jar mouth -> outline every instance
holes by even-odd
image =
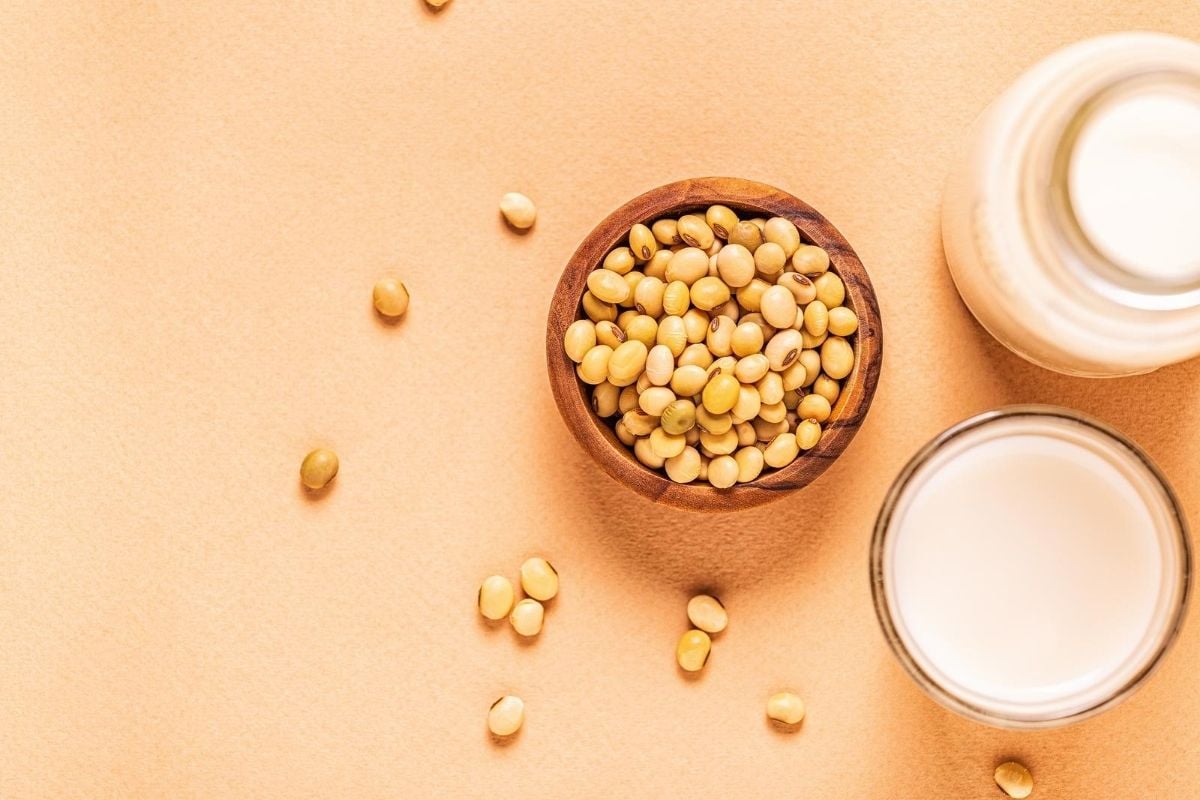
[[[1200,73],[1164,70],[1133,75],[1107,84],[1076,107],[1060,131],[1044,185],[1048,187],[1046,210],[1066,268],[1093,291],[1123,305],[1148,310],[1175,310],[1200,306],[1200,174]],[[1154,128],[1151,113],[1160,115],[1169,124]],[[1166,145],[1171,152],[1150,152],[1155,145]]]
[[[1130,695],[1153,673],[1179,633],[1190,593],[1191,555],[1186,521],[1177,499],[1165,477],[1143,451],[1117,431],[1096,420],[1067,408],[1028,405],[1006,407],[982,413],[950,427],[919,450],[895,479],[877,517],[871,549],[871,583],[876,615],[888,642],[904,668],[925,692],[943,705],[971,719],[999,727],[1023,729],[1054,727],[1084,719],[1115,705]],[[1042,705],[1024,705],[995,701],[963,686],[941,671],[937,662],[922,654],[919,638],[912,635],[895,594],[893,569],[895,526],[923,470],[941,455],[989,429],[1023,420],[1077,428],[1080,436],[1106,442],[1142,473],[1163,515],[1159,541],[1168,565],[1159,593],[1158,609],[1145,630],[1145,637],[1128,666],[1114,671],[1104,692],[1083,691],[1077,704],[1069,704],[1065,698]]]

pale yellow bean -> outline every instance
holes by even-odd
[[[813,419],[820,423],[827,421],[831,413],[831,405],[826,398],[818,394],[808,394],[802,398],[796,410],[798,415],[801,419]]]
[[[697,449],[691,446],[686,446],[678,455],[665,460],[665,469],[668,476],[674,482],[684,484],[689,483],[697,479],[700,474],[700,455]]]
[[[777,328],[790,328],[796,320],[798,309],[795,298],[788,288],[778,285],[774,285],[767,289],[763,295],[760,302],[761,312],[766,322]]]
[[[661,279],[651,276],[644,276],[633,290],[632,297],[634,307],[639,314],[656,318],[662,314],[664,309],[664,297],[665,285]]]
[[[591,399],[592,408],[598,417],[605,418],[612,416],[618,412],[621,388],[610,382],[606,381],[593,387]]]
[[[683,320],[676,316],[667,316],[660,319],[656,337],[656,343],[666,345],[674,356],[678,357],[687,345],[686,331]]]
[[[634,268],[636,260],[631,250],[627,247],[618,247],[607,254],[603,262],[603,268],[616,273],[623,276]]]
[[[636,340],[629,340],[614,349],[608,363],[608,371],[609,381],[618,386],[626,386],[635,382],[644,370],[648,355],[648,351],[645,344]]]
[[[782,401],[784,393],[783,379],[780,373],[766,372],[755,384],[759,392],[762,403],[772,405]]]
[[[638,408],[638,404],[639,394],[634,386],[629,386],[621,389],[618,399],[618,412],[623,415],[632,409]]]
[[[665,386],[670,383],[673,374],[675,370],[675,359],[666,345],[656,345],[648,351],[645,366],[645,370],[650,383],[656,386]]]
[[[774,217],[767,220],[763,230],[765,241],[777,244],[784,250],[785,257],[791,258],[801,245],[800,235],[796,227],[791,221],[781,217]]]
[[[716,435],[722,435],[732,429],[733,425],[730,413],[712,414],[701,404],[696,410],[697,424],[702,434],[706,432]]]
[[[713,231],[702,216],[694,214],[689,214],[680,217],[677,222],[677,231],[679,236],[685,244],[705,251],[714,244],[715,238]]]
[[[593,385],[597,385],[605,381],[608,376],[608,363],[614,349],[606,345],[596,345],[587,352],[577,368],[577,374],[583,382]]]
[[[820,424],[814,419],[808,419],[800,421],[797,427],[795,433],[798,444],[801,450],[806,451],[813,448],[819,443],[822,432]]]
[[[651,450],[654,454],[664,460],[678,455],[683,452],[686,445],[685,437],[681,434],[671,434],[660,427],[652,431],[649,437]]]
[[[844,302],[846,295],[844,283],[835,272],[824,272],[813,282],[817,292],[817,299],[825,304],[827,308],[832,309],[839,306]]]
[[[689,344],[695,344],[704,342],[706,338],[711,319],[709,314],[696,308],[690,308],[682,317],[684,324],[686,339]]]
[[[703,669],[709,657],[711,649],[711,641],[709,635],[703,631],[692,629],[683,635],[677,645],[676,654],[677,662],[682,670],[689,672],[697,672]]]
[[[741,308],[736,299],[731,298],[724,303],[713,308],[709,313],[710,317],[717,316],[727,316],[736,323],[741,315]]]
[[[595,324],[588,320],[582,319],[574,321],[568,328],[564,337],[564,349],[570,359],[577,364],[581,363],[588,350],[597,344]]]
[[[754,278],[746,285],[736,290],[736,296],[743,309],[752,313],[761,311],[761,301],[762,297],[771,284],[759,278]]]
[[[799,454],[799,448],[795,435],[791,433],[781,433],[771,440],[763,453],[765,464],[775,468],[781,468],[793,462]]]
[[[738,381],[744,384],[750,384],[757,383],[765,377],[770,369],[770,363],[768,357],[762,353],[756,352],[739,359],[733,373]]]
[[[784,402],[780,402],[775,404],[760,406],[759,417],[768,422],[776,423],[785,420],[788,410]]]
[[[514,603],[515,595],[513,584],[508,578],[494,574],[483,581],[477,594],[477,604],[482,616],[495,622],[508,616]]]
[[[712,459],[708,466],[707,477],[710,484],[716,488],[729,488],[735,484],[740,470],[738,463],[731,455],[721,455]]]
[[[758,416],[761,406],[761,400],[756,389],[752,386],[742,385],[739,389],[738,399],[730,412],[734,423],[746,422]],[[616,399],[614,394],[614,409]]]
[[[750,421],[744,421],[734,425],[733,429],[737,436],[739,448],[740,447],[753,445],[756,441],[756,434],[754,430],[753,425]]]
[[[536,207],[530,198],[523,194],[516,192],[509,192],[502,196],[499,208],[508,223],[514,228],[524,230],[532,227],[536,219]]]
[[[666,278],[667,282],[681,281],[689,286],[708,274],[709,258],[703,250],[693,247],[687,247],[674,252],[666,266]]]
[[[827,375],[821,374],[814,382],[812,386],[813,393],[818,394],[826,398],[831,405],[835,404],[837,399],[840,394],[840,385],[838,381],[831,378]]]
[[[801,387],[809,387],[820,373],[821,366],[819,353],[815,350],[807,349],[800,354],[800,362],[805,366],[806,372],[806,377]]]
[[[744,245],[731,243],[723,248],[718,254],[716,263],[719,276],[727,285],[736,289],[747,285],[755,278],[756,266],[754,255]]]
[[[733,375],[738,360],[731,355],[721,357],[712,362],[707,371],[710,380],[717,374],[722,374]]]
[[[740,221],[730,233],[728,240],[729,245],[740,245],[753,254],[763,242],[762,231],[754,223],[747,221]]]
[[[846,339],[834,336],[827,339],[821,347],[821,361],[823,370],[831,379],[840,380],[848,376],[853,369],[855,361],[854,350]]]
[[[691,287],[690,294],[691,303],[697,308],[706,311],[711,310],[729,301],[731,296],[729,287],[717,277],[706,277],[697,280]]]
[[[763,332],[761,327],[752,322],[744,322],[738,324],[732,334],[731,341],[731,346],[733,354],[740,357],[744,357],[761,352],[764,342]]]
[[[769,422],[761,418],[757,418],[751,422],[754,427],[758,442],[765,443],[772,441],[776,436],[788,432],[788,427],[786,419],[778,422]]]
[[[818,350],[828,337],[828,331],[816,336],[812,335],[806,330],[802,330],[803,344],[806,349]]]
[[[697,343],[688,345],[676,361],[676,367],[694,365],[706,370],[713,363],[714,359],[711,353],[702,341]]]
[[[639,407],[647,414],[653,417],[660,417],[666,407],[677,399],[673,391],[665,387],[652,386],[639,394]]]
[[[706,222],[713,232],[722,239],[728,239],[731,232],[739,221],[736,213],[726,206],[722,205],[713,205],[708,208],[705,217]]]
[[[744,446],[737,450],[734,456],[739,468],[737,483],[746,483],[757,479],[762,472],[765,463],[764,452],[753,446]],[[751,427],[751,436],[753,432]]]
[[[656,240],[665,247],[668,247],[681,244],[682,240],[678,237],[677,228],[677,223],[675,219],[662,219],[652,223],[651,230]]]
[[[634,454],[636,459],[645,466],[654,469],[662,469],[665,463],[665,459],[655,455],[651,447],[649,436],[637,438],[637,440],[634,445]]]
[[[805,715],[805,709],[803,701],[796,694],[789,692],[780,692],[772,695],[768,700],[766,708],[768,718],[787,728],[798,726],[802,721]]]
[[[623,420],[618,420],[614,427],[618,440],[628,447],[632,447],[635,443],[637,438],[632,434],[624,424]]]
[[[634,435],[640,437],[648,436],[653,429],[659,426],[659,417],[650,415],[639,407],[626,412],[622,417],[622,421],[627,429]]]
[[[607,320],[596,323],[595,330],[597,342],[598,343],[615,349],[627,340],[626,333],[615,323]]]
[[[696,426],[696,408],[693,402],[687,399],[679,399],[672,402],[665,407],[660,418],[661,425],[666,433],[674,435],[685,434]]]
[[[615,321],[617,317],[617,309],[616,305],[610,303],[606,303],[597,299],[590,291],[584,293],[581,303],[586,315],[591,321],[596,322],[607,320],[610,321]]]
[[[490,707],[488,715],[488,727],[492,734],[499,737],[505,737],[513,735],[522,727],[524,719],[524,702],[518,697],[509,695],[500,698]]]
[[[833,335],[844,337],[850,336],[857,331],[859,324],[857,316],[853,310],[844,306],[834,307],[828,310],[828,332]]]
[[[802,349],[802,338],[800,333],[789,328],[782,330],[775,334],[767,344],[763,351],[767,358],[771,370],[780,372],[788,368],[797,360]]]
[[[732,354],[732,338],[736,325],[730,318],[723,316],[717,316],[711,320],[706,337],[706,343],[710,352],[718,356],[728,356]]]
[[[828,310],[824,303],[819,300],[815,300],[807,305],[804,312],[804,328],[811,336],[821,336],[827,332],[828,324]]]
[[[792,256],[792,267],[795,272],[806,275],[813,278],[827,271],[830,263],[828,255],[822,248],[812,245],[805,245],[798,248]]]
[[[673,250],[665,249],[660,249],[643,267],[644,274],[648,277],[655,277],[666,282],[666,270],[667,266],[674,254]]]
[[[817,290],[813,281],[806,276],[796,272],[785,272],[778,277],[777,284],[785,287],[791,292],[796,303],[800,305],[805,305],[817,298]]]
[[[632,226],[628,237],[629,248],[638,262],[645,262],[651,259],[658,249],[658,243],[650,229],[646,225],[639,223]]]
[[[782,273],[787,262],[787,258],[784,249],[778,243],[766,242],[754,252],[755,269],[758,274],[772,279]]]
[[[708,381],[708,377],[704,367],[694,364],[686,364],[676,368],[672,377],[670,385],[673,391],[680,397],[693,397],[701,392]]]
[[[709,380],[703,391],[703,404],[706,410],[713,414],[723,414],[730,411],[736,403],[738,398],[740,385],[736,378],[731,375],[719,374]]]
[[[607,269],[599,269],[590,273],[587,280],[588,289],[592,295],[602,302],[613,304],[620,303],[627,299],[630,289],[621,276],[615,272]]]
[[[624,327],[627,340],[639,340],[649,348],[655,346],[657,335],[658,325],[653,317],[646,315],[635,315]]]
[[[635,295],[637,287],[646,277],[641,271],[634,270],[625,274],[623,277],[629,289],[629,293],[626,300],[619,304],[621,307],[629,309],[635,307]],[[621,319],[619,315],[618,322]]]
[[[803,361],[798,358],[792,364],[780,373],[782,387],[784,391],[792,391],[800,388],[806,385],[809,380],[808,368]]]
[[[660,300],[660,313],[665,313],[669,315],[682,317],[690,307],[690,289],[686,283],[676,280],[666,285]]]
[[[547,601],[556,596],[559,590],[559,576],[556,570],[548,560],[540,557],[532,557],[523,562],[519,570],[521,586],[527,596],[542,602]]]

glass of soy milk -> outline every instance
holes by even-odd
[[[1017,406],[984,413],[950,428],[924,447],[905,467],[890,490],[877,521],[871,553],[871,577],[876,610],[887,639],[906,670],[929,695],[962,715],[1003,728],[1051,727],[1082,719],[1122,701],[1147,678],[1177,635],[1189,593],[1190,554],[1184,514],[1163,475],[1138,447],[1109,427],[1071,410],[1042,406]]]

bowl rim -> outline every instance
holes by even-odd
[[[882,323],[876,295],[866,270],[850,244],[825,217],[802,200],[771,185],[739,178],[709,177],[672,182],[647,191],[612,211],[584,238],[567,263],[553,293],[547,321],[546,348],[547,370],[556,406],[575,439],[609,476],[652,501],[692,510],[721,511],[753,507],[780,498],[784,493],[803,488],[820,476],[847,447],[865,419],[877,387],[882,365]],[[721,490],[706,483],[680,484],[638,462],[629,448],[618,440],[612,427],[597,417],[586,398],[585,389],[562,345],[567,326],[583,316],[580,305],[588,274],[599,265],[606,254],[627,238],[630,226],[703,208],[721,203],[740,213],[751,212],[756,216],[781,216],[794,222],[805,242],[819,245],[829,253],[831,266],[846,286],[846,304],[855,311],[861,323],[854,337],[855,367],[846,380],[819,443],[790,464],[749,482]]]

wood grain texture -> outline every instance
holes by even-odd
[[[865,268],[849,243],[825,217],[803,201],[773,186],[738,178],[710,177],[674,182],[646,192],[612,212],[584,239],[566,266],[552,298],[546,334],[547,368],[556,403],[573,436],[608,475],[654,501],[692,510],[725,511],[753,507],[781,497],[784,493],[805,487],[823,473],[835,459],[843,453],[863,423],[877,386],[882,365],[883,346],[881,317],[875,294]],[[574,364],[563,351],[563,339],[568,325],[583,316],[580,303],[588,274],[600,264],[606,254],[627,237],[630,226],[705,208],[716,203],[727,205],[743,216],[784,217],[795,223],[805,242],[818,245],[828,252],[832,268],[846,285],[846,304],[856,312],[861,324],[853,339],[856,356],[855,368],[845,380],[819,444],[782,469],[770,471],[753,482],[720,490],[706,483],[679,484],[641,464],[591,408],[585,386],[577,377]]]

